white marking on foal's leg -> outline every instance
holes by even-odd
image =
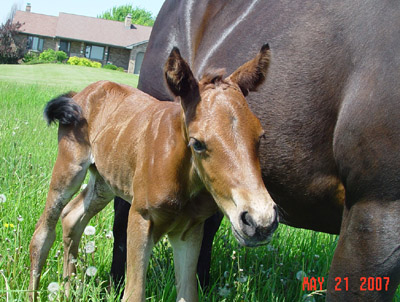
[[[203,235],[203,223],[193,226],[190,230],[186,231],[184,239],[182,241],[182,232],[167,235],[173,248],[174,256],[174,262],[177,291],[177,301],[180,302],[184,301],[189,302],[198,301],[197,284],[196,271]]]

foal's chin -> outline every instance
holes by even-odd
[[[244,235],[239,231],[232,225],[232,231],[236,239],[240,245],[247,247],[256,247],[260,246],[265,245],[269,242],[277,226],[272,229],[266,236],[260,237],[259,236],[249,237]]]

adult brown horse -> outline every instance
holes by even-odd
[[[197,289],[196,268],[202,240],[204,221],[219,209],[223,211],[231,222],[234,235],[241,244],[252,247],[263,244],[277,227],[276,207],[263,183],[258,154],[259,142],[263,132],[260,122],[249,109],[242,91],[255,90],[265,79],[269,63],[270,53],[268,45],[264,45],[255,57],[223,80],[221,72],[209,73],[197,81],[177,48],[173,49],[165,64],[165,79],[177,102],[161,102],[137,89],[108,82],[98,82],[90,85],[81,92],[73,96],[62,96],[49,102],[45,110],[45,116],[49,123],[59,121],[58,156],[54,167],[45,209],[37,225],[30,245],[31,275],[29,288],[31,300],[35,300],[42,269],[55,238],[55,229],[58,219],[62,217],[64,249],[64,277],[69,277],[76,271],[73,259],[77,259],[79,242],[87,223],[116,196],[128,199],[133,204],[129,212],[127,280],[123,301],[144,301],[146,272],[152,247],[166,233],[174,250],[174,258],[177,287],[177,301],[197,301]],[[71,198],[79,189],[89,169],[90,173],[89,185],[70,202]]]
[[[210,0],[189,1],[166,0],[157,18],[141,70],[139,88],[160,99],[171,99],[163,83],[160,64],[166,57],[172,45],[178,45],[189,62],[196,75],[200,75],[206,66],[227,67],[230,73],[241,64],[248,53],[254,53],[262,41],[268,41],[271,47],[272,59],[268,78],[256,94],[249,96],[249,104],[261,121],[266,134],[260,148],[263,179],[275,202],[284,210],[281,218],[287,225],[332,233],[341,233],[330,271],[328,286],[327,301],[391,301],[400,279],[400,104],[400,2],[391,0],[302,0],[286,1],[264,0],[238,1]],[[389,291],[360,291],[360,277],[390,276]],[[349,277],[349,291],[334,291],[335,278],[339,277]]]

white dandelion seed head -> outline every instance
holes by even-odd
[[[95,235],[96,231],[95,227],[88,225],[84,230],[84,234],[88,236],[93,235]]]
[[[238,277],[237,280],[238,282],[242,283],[246,283],[248,279],[248,276],[240,276],[242,277]]]
[[[22,216],[20,214],[17,218],[18,221],[21,222],[24,220]]]
[[[304,277],[307,277],[307,274],[303,271],[301,270],[297,272],[296,275],[296,279],[300,281],[303,281]]]
[[[0,194],[0,203],[5,203],[6,201],[7,200],[5,195],[4,194]]]
[[[86,275],[91,277],[96,275],[97,271],[97,268],[93,266],[89,266],[91,267],[88,267],[86,271]]]
[[[107,232],[105,236],[106,236],[107,239],[112,239],[113,237],[113,233],[111,230]]]
[[[88,253],[93,253],[95,250],[95,243],[94,241],[91,241],[87,242],[87,243],[84,248],[85,253],[90,254]]]
[[[51,282],[48,286],[48,290],[50,293],[54,293],[58,292],[60,287],[58,283],[56,282]]]
[[[226,285],[225,287],[221,288],[219,288],[218,293],[220,296],[225,297],[229,296],[231,291],[230,290]]]

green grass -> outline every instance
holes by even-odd
[[[4,194],[6,201],[0,205],[0,301],[26,301],[26,291],[29,280],[29,255],[28,246],[36,223],[44,207],[50,177],[57,150],[57,127],[47,127],[42,117],[42,111],[47,101],[53,97],[69,90],[78,90],[95,80],[108,79],[133,85],[137,84],[137,77],[113,71],[74,66],[56,65],[10,66],[0,65],[0,194]],[[300,271],[304,271],[307,276],[327,277],[336,242],[337,236],[296,229],[281,225],[268,245],[253,249],[240,247],[232,236],[228,223],[224,221],[223,226],[218,232],[214,243],[211,276],[212,284],[209,293],[200,293],[200,301],[305,301],[304,295],[310,293],[302,291],[301,282],[295,276]],[[59,301],[117,301],[117,295],[113,290],[109,291],[109,272],[112,256],[112,240],[107,236],[112,228],[113,208],[111,204],[89,223],[96,228],[96,235],[83,236],[82,247],[90,241],[95,241],[96,249],[93,254],[80,253],[77,275],[72,284],[74,298],[66,300],[59,291],[54,300]],[[148,301],[175,301],[174,275],[171,246],[163,239],[154,249],[150,262],[148,273],[147,292]],[[42,273],[40,292],[40,301],[48,301],[50,293],[47,289],[50,282],[57,282],[62,286],[62,240],[60,224],[57,229],[57,238],[51,250],[45,267]],[[97,269],[97,273],[93,278],[85,275],[86,268],[94,265]],[[314,300],[308,301],[324,301],[324,293],[312,293]]]
[[[47,87],[56,87],[59,89],[70,89],[81,90],[89,84],[96,81],[103,80],[111,80],[120,83],[134,86],[137,87],[138,76],[136,75],[111,70],[68,65],[60,64],[40,64],[36,65],[0,65],[0,82],[16,83],[23,84],[32,84],[43,85]]]

